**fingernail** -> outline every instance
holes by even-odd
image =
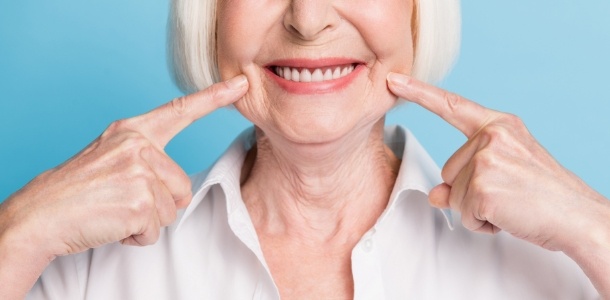
[[[236,90],[240,90],[247,85],[247,79],[245,75],[239,75],[227,81],[226,82],[227,86],[231,89]]]
[[[390,72],[387,77],[387,79],[390,83],[402,86],[406,86],[408,83],[408,77],[405,75],[397,73]]]

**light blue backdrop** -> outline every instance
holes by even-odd
[[[0,1],[0,202],[37,174],[64,161],[89,143],[113,120],[140,114],[180,94],[169,78],[165,60],[165,26],[168,1],[66,0],[42,1]],[[532,132],[557,159],[606,196],[610,196],[610,117],[608,85],[610,66],[610,0],[593,0],[582,2],[562,0],[514,1],[492,1],[468,0],[463,3],[463,45],[461,57],[455,69],[442,86],[493,108],[514,113],[522,117]],[[168,146],[167,152],[189,173],[206,168],[221,153],[236,134],[249,125],[236,111],[221,110],[201,120],[177,136]],[[388,122],[408,125],[440,165],[466,140],[461,134],[434,115],[414,105],[409,105],[391,113]]]

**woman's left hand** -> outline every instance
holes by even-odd
[[[429,199],[433,206],[441,208],[449,207],[461,213],[463,226],[474,231],[492,233],[504,230],[517,237],[549,249],[563,251],[578,263],[591,279],[602,294],[610,295],[610,281],[600,268],[610,267],[610,204],[610,202],[561,165],[534,139],[520,119],[516,116],[488,109],[462,97],[404,75],[392,73],[388,77],[388,86],[395,95],[420,105],[438,115],[465,134],[469,139],[447,162],[442,170],[443,183],[430,191]]]

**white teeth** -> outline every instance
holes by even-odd
[[[323,80],[332,80],[333,78],[332,72],[331,69],[327,69],[325,73],[324,72]]]
[[[345,76],[353,72],[355,68],[354,65],[346,65],[344,66],[339,66],[332,68],[321,68],[311,69],[303,68],[299,71],[300,70],[296,68],[284,67],[275,67],[274,70],[277,75],[287,80],[298,82],[319,82],[337,79]]]
[[[285,67],[281,69],[283,69],[283,77],[287,80],[291,80],[291,75],[292,73],[289,67]]]
[[[324,76],[321,69],[315,69],[313,73],[311,78],[312,82],[319,82],[324,80]]]
[[[296,69],[292,69],[291,72],[292,81],[298,82],[300,81],[299,78],[300,74],[298,70]]]
[[[303,82],[311,82],[311,72],[307,69],[303,69],[300,73],[300,81]]]
[[[333,79],[337,79],[341,77],[341,69],[340,67],[336,67],[333,73]]]

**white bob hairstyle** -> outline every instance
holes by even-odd
[[[172,0],[168,27],[169,67],[173,74],[175,82],[183,91],[188,93],[206,88],[216,82],[220,81],[216,58],[216,0]],[[415,0],[417,9],[415,21],[416,31],[414,45],[416,45],[412,77],[431,83],[435,83],[443,79],[452,67],[459,51],[460,43],[461,20],[459,0]]]

